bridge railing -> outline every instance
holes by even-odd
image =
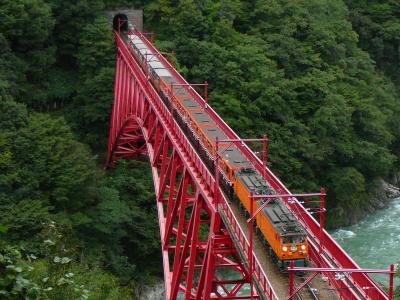
[[[235,237],[233,237],[237,240],[242,252],[246,258],[249,264],[249,259],[248,255],[250,244],[246,236],[242,230],[230,206],[225,197],[221,197],[222,199],[220,203],[220,206],[226,220],[229,224],[229,226],[233,233]],[[277,295],[273,289],[272,285],[267,276],[262,268],[258,259],[253,252],[252,254],[253,258],[254,266],[254,271],[253,276],[255,275],[257,281],[259,285],[258,288],[262,290],[263,296],[270,300],[274,299],[278,299]]]
[[[318,258],[311,255],[311,259],[317,263],[326,265],[326,266],[334,264],[338,267],[347,268],[360,268],[355,262],[325,230],[322,231],[322,235],[320,236],[319,224],[296,199],[293,203],[288,206],[305,228],[310,238],[322,244],[324,251],[321,256],[318,254]],[[262,162],[246,144],[238,144],[237,146],[240,150],[259,172],[278,193],[290,194],[290,192],[286,187],[272,172],[269,168],[264,169]],[[372,299],[388,299],[388,295],[367,274],[358,273],[350,275],[353,281],[354,285],[353,289],[357,290],[359,294],[367,296],[364,287],[368,287],[368,296]],[[210,116],[218,125],[230,139],[239,139],[239,137],[210,106],[206,106],[205,100],[193,89],[188,89],[195,100],[204,107],[207,107],[207,111]],[[159,55],[158,57],[171,73],[183,84],[188,84],[184,78],[179,74],[166,58],[162,56],[148,39],[138,31],[134,33],[139,35],[150,49]],[[317,249],[313,249],[314,254],[318,252]],[[349,287],[342,286],[343,290]]]

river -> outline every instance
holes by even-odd
[[[390,265],[400,262],[400,197],[391,201],[387,208],[377,211],[363,220],[358,224],[336,230],[331,233],[333,237],[362,268],[388,269]],[[375,275],[376,280],[388,287],[388,275]],[[396,280],[396,285],[399,285],[399,280]]]

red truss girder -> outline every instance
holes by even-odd
[[[250,299],[250,292],[242,292],[245,285],[249,286],[249,274],[239,257],[235,246],[218,213],[214,199],[213,178],[171,116],[165,112],[166,107],[160,107],[161,101],[153,89],[145,80],[143,74],[134,61],[120,48],[116,66],[115,99],[110,127],[110,135],[107,166],[112,165],[120,158],[136,158],[141,155],[147,155],[151,165],[157,202],[162,248],[166,299],[176,299],[178,292],[187,299]],[[224,268],[230,275],[231,280],[224,280],[221,272]],[[252,294],[257,295],[255,289]]]

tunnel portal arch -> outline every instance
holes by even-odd
[[[113,29],[117,31],[127,31],[128,29],[128,18],[126,14],[122,13],[116,13],[113,19]]]

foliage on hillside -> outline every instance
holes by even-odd
[[[0,2],[0,298],[18,299],[22,297],[58,299],[63,295],[63,299],[127,299],[135,283],[148,282],[162,273],[156,214],[150,171],[145,162],[120,162],[116,169],[102,172],[112,103],[115,50],[110,26],[103,15],[103,8],[134,4],[144,7],[146,27],[157,32],[157,45],[163,50],[175,49],[180,69],[190,82],[210,82],[210,102],[233,128],[243,136],[259,136],[267,133],[270,139],[270,167],[293,190],[312,191],[326,185],[329,195],[330,225],[347,223],[349,215],[362,215],[362,207],[371,205],[370,195],[376,181],[399,170],[400,129],[398,85],[399,6],[396,1],[341,1],[315,0],[307,1],[261,0],[196,1],[190,0],[132,1],[90,0],[80,1],[16,0]]]
[[[129,299],[136,282],[150,282],[161,274],[158,229],[150,172],[145,162],[120,163],[117,168],[106,173],[102,169],[106,145],[108,120],[112,104],[115,53],[111,29],[102,12],[103,1],[67,1],[18,0],[0,3],[0,200],[0,298],[15,299],[27,298],[34,299]],[[52,239],[45,237],[50,225],[61,229],[62,240],[57,253],[46,250],[44,244],[59,237],[54,233]],[[121,290],[120,285],[128,286]]]

